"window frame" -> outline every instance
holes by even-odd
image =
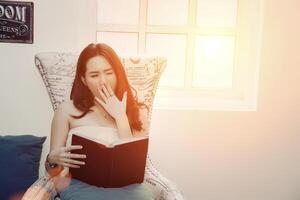
[[[139,23],[135,25],[107,24],[100,24],[97,22],[96,32],[138,33],[138,38],[137,49],[139,54],[145,54],[147,33],[162,34],[185,34],[187,38],[186,52],[185,87],[163,86],[158,86],[153,107],[154,109],[191,110],[217,110],[240,111],[255,111],[257,103],[258,80],[260,60],[261,43],[263,19],[263,0],[237,0],[238,4],[237,19],[236,27],[228,28],[223,28],[197,27],[196,22],[197,0],[189,0],[187,25],[182,26],[150,25],[147,24],[147,4],[148,0],[139,0]],[[193,53],[195,49],[195,42],[197,34],[202,35],[225,36],[234,36],[236,40],[232,89],[226,89],[206,88],[200,87],[192,88],[193,68],[194,57]]]

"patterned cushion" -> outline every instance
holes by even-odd
[[[35,63],[39,70],[47,89],[54,110],[56,110],[59,104],[65,100],[69,99],[72,85],[75,77],[77,58],[78,60],[78,55],[71,53],[40,53],[35,56]],[[138,101],[145,103],[150,108],[147,114],[147,118],[150,126],[152,107],[156,89],[161,75],[166,65],[166,58],[162,57],[119,57],[124,67],[130,84],[137,92]]]

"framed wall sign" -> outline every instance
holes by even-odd
[[[15,43],[33,43],[33,2],[13,1],[0,1],[0,42]]]

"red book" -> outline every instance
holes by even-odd
[[[73,134],[72,139],[72,145],[82,145],[84,148],[77,150],[72,150],[72,153],[84,154],[88,157],[84,159],[85,165],[80,165],[80,168],[69,168],[69,172],[71,173],[72,177],[89,184],[100,187],[109,188],[122,187],[131,184],[138,183],[142,183],[144,179],[147,153],[148,149],[148,136],[122,139],[110,144],[104,141],[97,139],[93,139]]]

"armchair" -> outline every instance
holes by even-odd
[[[55,111],[59,105],[59,104],[69,98],[72,85],[74,79],[78,55],[71,53],[40,53],[35,56],[35,63],[42,77],[52,104],[53,111]],[[125,69],[130,85],[135,89],[138,100],[144,102],[149,108],[147,115],[148,125],[150,126],[152,111],[152,107],[156,89],[161,75],[166,65],[166,59],[162,57],[119,57]],[[155,196],[155,200],[184,200],[183,196],[181,192],[174,183],[162,175],[154,166],[148,153],[147,157],[145,175],[144,181],[149,187]],[[25,200],[29,199],[35,195],[34,190],[37,196],[39,189],[43,187],[44,195],[43,199],[51,199],[60,200],[59,196],[49,175],[45,172],[45,176],[41,177],[28,189],[23,198]]]

